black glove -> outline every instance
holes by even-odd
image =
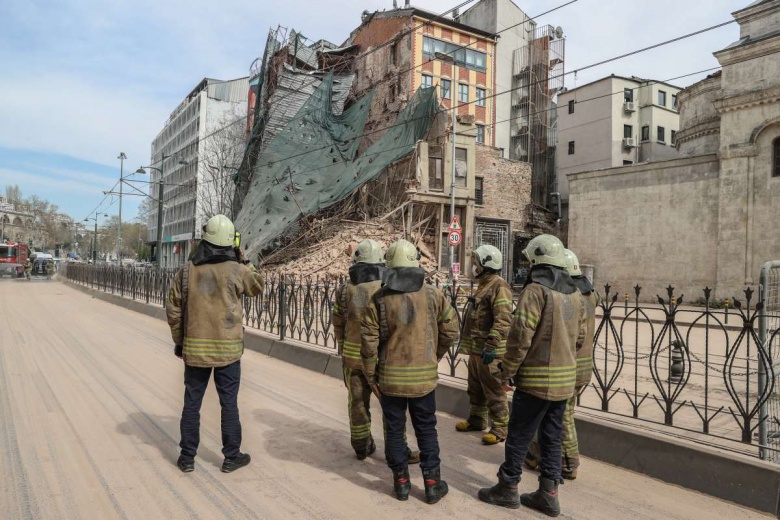
[[[177,344],[174,349],[174,353],[177,357],[181,358],[183,354],[183,347],[181,344]]]
[[[488,365],[492,363],[495,360],[496,356],[496,352],[494,351],[483,350],[481,354],[481,356],[483,364]]]

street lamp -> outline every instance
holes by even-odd
[[[455,195],[456,173],[455,159],[456,151],[456,118],[455,87],[457,83],[457,66],[456,61],[453,56],[439,52],[435,52],[436,59],[451,64],[453,70],[450,93],[452,113],[451,118],[452,129],[451,164],[451,178],[450,201],[450,222],[454,221],[455,213]],[[453,295],[455,290],[454,283],[455,277],[452,273],[452,267],[455,262],[455,246],[450,245],[450,271],[453,278]]]
[[[122,199],[124,178],[123,171],[123,161],[127,158],[124,152],[120,152],[119,156],[117,157],[120,161],[120,172],[119,195],[119,214],[117,246],[117,254],[120,268],[122,265]]]
[[[158,268],[162,267],[161,260],[163,221],[163,208],[164,186],[163,180],[164,174],[163,170],[164,162],[167,158],[173,157],[173,155],[167,155],[163,154],[160,163],[160,168],[152,166],[140,167],[136,171],[135,173],[142,174],[146,173],[145,168],[157,171],[160,175],[159,183],[158,200],[157,236],[156,247],[156,263]],[[183,158],[178,161],[178,165],[186,165],[190,163]]]
[[[100,215],[96,213],[94,217],[88,217],[83,220],[87,222],[94,219],[95,223],[94,232],[92,242],[92,248],[91,257],[95,265],[97,261],[97,227],[98,219]],[[104,217],[108,217],[108,214],[103,214]]]

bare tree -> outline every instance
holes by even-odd
[[[23,199],[21,190],[18,185],[7,185],[5,191],[6,198],[8,202],[16,206],[18,206],[22,203]]]
[[[204,142],[199,157],[199,162],[201,169],[201,177],[198,182],[198,213],[201,218],[206,219],[218,214],[223,214],[232,219],[236,217],[232,211],[236,182],[237,173],[243,159],[245,143],[245,130],[244,125],[236,123],[246,119],[237,114],[228,114],[216,125],[219,130],[208,136]]]

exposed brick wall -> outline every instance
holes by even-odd
[[[490,218],[510,220],[514,231],[522,231],[526,229],[528,212],[531,201],[531,167],[529,163],[523,163],[502,158],[499,149],[488,146],[476,145],[476,177],[483,177],[484,204],[476,207],[475,213],[477,218]]]

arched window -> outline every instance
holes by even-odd
[[[773,159],[772,168],[772,173],[773,177],[780,177],[780,137],[778,137],[773,141],[772,152]]]

